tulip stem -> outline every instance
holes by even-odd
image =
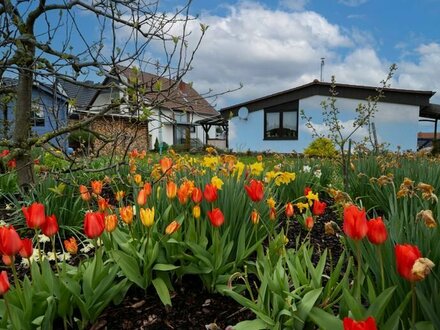
[[[40,264],[41,266],[42,258],[40,242],[38,234],[38,229],[35,229],[35,237],[37,244],[38,256]]]
[[[361,297],[361,286],[362,268],[361,249],[360,243],[357,239],[355,242],[357,258],[358,266],[357,278],[356,289],[355,287],[356,292],[355,292],[360,303]]]
[[[13,274],[14,279],[14,283],[18,291],[21,292],[21,286],[18,277],[15,264],[15,258],[13,255],[11,258],[11,267]]]
[[[55,243],[55,239],[53,235],[51,238],[52,248],[52,250],[54,255],[55,261],[55,266],[58,274],[60,273],[59,269],[58,260],[56,252]]]
[[[383,259],[383,255],[381,246],[380,244],[377,248],[377,250],[379,255],[379,259],[381,275],[382,293],[385,289],[385,279],[384,274]]]
[[[411,282],[412,300],[412,319],[411,324],[412,322],[412,326],[415,330],[416,314],[416,307],[417,307],[416,303],[416,299],[415,282],[413,281]]]
[[[4,296],[5,308],[6,306],[7,313],[9,317],[10,321],[11,319],[11,323],[14,327],[14,325],[11,312],[9,306],[9,304],[7,300],[6,296]]]

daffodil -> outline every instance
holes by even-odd
[[[221,179],[216,176],[215,176],[211,179],[211,183],[218,189],[221,190],[222,186],[224,183]]]
[[[271,197],[267,199],[267,204],[269,207],[270,208],[275,208],[276,201]]]
[[[278,186],[280,186],[282,184],[288,184],[296,178],[296,174],[292,172],[281,172],[280,174],[276,176],[275,180],[275,184]]]
[[[319,193],[313,194],[312,190],[311,192],[310,190],[306,196],[307,200],[308,198],[309,205],[313,205],[312,204],[314,200],[316,201],[319,201],[318,194]]]
[[[252,175],[258,176],[259,175],[263,172],[264,168],[263,167],[263,163],[259,162],[255,162],[255,163],[249,165],[250,170]]]
[[[303,211],[303,210],[307,210],[309,208],[309,204],[300,202],[299,202],[295,204],[298,209],[299,209],[300,213],[304,212]]]

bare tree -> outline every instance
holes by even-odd
[[[148,99],[152,108],[157,103],[164,102],[167,96],[167,90],[172,90],[190,68],[193,57],[207,29],[205,25],[200,25],[201,33],[190,51],[188,47],[188,23],[195,18],[190,15],[191,0],[187,1],[171,13],[162,9],[160,1],[132,0],[74,0],[48,1],[0,0],[0,81],[7,77],[16,79],[17,83],[12,89],[15,96],[15,112],[12,139],[3,138],[0,142],[0,146],[9,148],[16,159],[18,179],[20,187],[31,185],[35,182],[31,152],[33,147],[43,146],[55,138],[79,128],[87,126],[94,120],[121,106],[125,106],[132,110],[144,107],[143,95],[148,87],[161,97]],[[94,115],[69,125],[58,124],[52,131],[38,136],[32,133],[31,121],[32,109],[32,89],[36,81],[53,87],[56,93],[57,83],[61,80],[81,86],[86,86],[85,80],[89,80],[94,77],[103,77],[109,83],[105,86],[94,86],[99,89],[119,88],[123,96],[114,99],[100,108]],[[145,86],[135,79],[123,79],[116,68],[119,64],[126,67],[134,65],[140,66],[149,71],[153,70],[160,76],[173,79],[164,89],[160,84]],[[11,87],[0,83],[0,95],[10,95]]]

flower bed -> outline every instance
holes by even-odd
[[[265,160],[260,156],[246,164],[233,155],[218,155],[210,148],[207,154],[197,158],[171,153],[157,160],[135,150],[131,153],[126,167],[92,177],[81,174],[55,178],[47,177],[26,196],[3,195],[9,210],[4,215],[5,223],[0,229],[0,248],[4,265],[0,279],[0,304],[1,326],[20,329],[45,328],[88,328],[117,327],[116,311],[123,307],[128,316],[120,316],[126,328],[182,327],[197,328],[203,323],[213,329],[229,326],[235,329],[301,329],[316,326],[325,329],[351,328],[382,329],[416,326],[440,326],[438,317],[440,293],[436,280],[439,254],[435,248],[439,235],[436,219],[439,212],[435,190],[438,186],[439,166],[427,173],[423,167],[432,168],[431,160],[415,161],[390,156],[385,160],[401,162],[401,166],[380,168],[385,159],[360,159],[354,161],[349,192],[342,192],[337,168],[329,161],[290,160],[279,155]],[[183,297],[199,308],[181,311]],[[148,314],[143,320],[129,315],[131,310]],[[214,304],[230,305],[232,309],[221,313]],[[187,316],[189,324],[173,319],[175,315]],[[433,182],[421,180],[424,171]],[[4,176],[1,181],[10,186],[12,181]],[[411,171],[415,180],[404,177]]]

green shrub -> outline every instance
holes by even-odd
[[[329,157],[334,157],[338,154],[333,143],[330,139],[322,137],[320,137],[311,142],[309,146],[304,150],[304,154],[309,155],[307,156]]]

